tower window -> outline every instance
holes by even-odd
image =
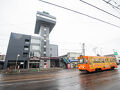
[[[52,48],[49,49],[52,51]]]
[[[46,48],[44,48],[44,51],[46,51]]]
[[[25,44],[29,44],[30,42],[30,40],[29,39],[25,39]]]

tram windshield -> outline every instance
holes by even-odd
[[[79,64],[85,64],[85,59],[80,59],[79,62]]]

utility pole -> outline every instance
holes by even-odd
[[[82,55],[85,56],[85,43],[83,43],[82,46],[83,46],[82,49]]]
[[[17,65],[18,59],[20,55],[18,54],[17,54],[15,66],[15,72],[17,68]]]

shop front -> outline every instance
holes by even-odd
[[[71,69],[72,68],[78,68],[78,60],[77,59],[71,60],[69,59]]]

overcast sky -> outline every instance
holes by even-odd
[[[53,6],[44,3],[37,0],[0,0],[0,52],[6,54],[6,52],[8,45],[10,34],[12,32],[26,34],[30,35],[34,35],[34,31],[36,19],[36,12],[39,11],[46,11],[57,18],[57,22],[54,28],[50,34],[50,43],[59,45],[59,55],[62,55],[67,53],[68,52],[81,52],[81,48],[82,43],[85,43],[86,55],[96,55],[95,53],[95,49],[96,49],[98,53],[103,55],[106,54],[111,54],[113,53],[113,49],[116,49],[119,53],[120,51],[120,28],[115,27],[96,20],[94,20],[85,16],[72,12]],[[120,26],[120,19],[118,19],[105,13],[87,5],[83,3],[78,0],[45,0],[47,1],[75,10],[92,16],[114,24]],[[101,0],[84,0],[94,5],[111,13],[119,17],[120,17],[120,10],[115,9]],[[120,4],[120,0],[113,0],[119,2]]]

